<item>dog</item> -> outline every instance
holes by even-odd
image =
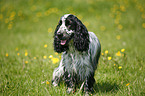
[[[62,16],[58,24],[54,33],[54,41],[53,46],[54,44],[54,50],[59,53],[63,52],[59,66],[59,67],[54,70],[53,75],[52,83],[55,87],[56,86],[60,83],[61,80],[65,81],[65,82],[67,86],[67,92],[70,93],[75,91],[77,85],[78,86],[81,85],[81,89],[82,88],[84,92],[92,92],[93,90],[93,85],[95,82],[94,75],[95,71],[97,68],[97,66],[101,51],[101,45],[98,39],[94,33],[92,32],[88,32],[87,28],[85,26],[75,15],[69,14],[64,14],[66,15]]]

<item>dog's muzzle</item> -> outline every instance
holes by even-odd
[[[65,45],[69,37],[70,36],[68,36],[65,34],[61,33],[57,33],[58,38],[61,40],[60,44],[63,45]]]

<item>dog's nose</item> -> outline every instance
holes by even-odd
[[[63,33],[57,33],[58,38],[61,39],[63,37]]]

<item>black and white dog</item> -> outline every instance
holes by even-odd
[[[67,14],[63,16],[62,16],[56,28],[54,35],[54,50],[59,53],[63,52],[61,61],[59,67],[54,70],[53,75],[52,83],[55,87],[56,86],[59,84],[60,80],[64,80],[68,88],[67,92],[69,93],[74,91],[76,87],[76,85],[81,85],[81,86],[85,92],[88,92],[93,91],[93,85],[95,81],[94,76],[95,70],[97,67],[98,62],[100,55],[101,50],[101,46],[99,41],[95,34],[92,32],[88,32],[87,28],[84,25],[77,17],[71,14]]]

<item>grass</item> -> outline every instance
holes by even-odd
[[[106,96],[125,96],[123,95],[132,96],[145,96],[145,74],[144,76],[145,68],[145,44],[144,46],[145,38],[145,4],[144,0],[97,0],[87,0],[83,1],[79,0],[67,0],[63,1],[59,0],[36,0],[38,1],[30,0],[23,0],[25,1],[17,0],[1,0],[0,3],[0,95],[6,96],[9,95],[15,96],[16,95],[31,95],[50,96],[48,95],[61,96],[68,95],[66,92],[66,85],[62,83],[59,87],[53,87],[51,84],[52,75],[53,71],[59,64],[61,54],[55,53],[53,49],[53,34],[56,26],[60,17],[66,13],[70,13],[74,14],[81,19],[83,23],[87,26],[88,30],[92,31],[96,34],[100,41],[102,46],[102,52],[98,67],[96,71],[95,77],[96,83],[94,86],[95,93],[94,91],[93,95]],[[72,95],[84,95],[78,90]]]

